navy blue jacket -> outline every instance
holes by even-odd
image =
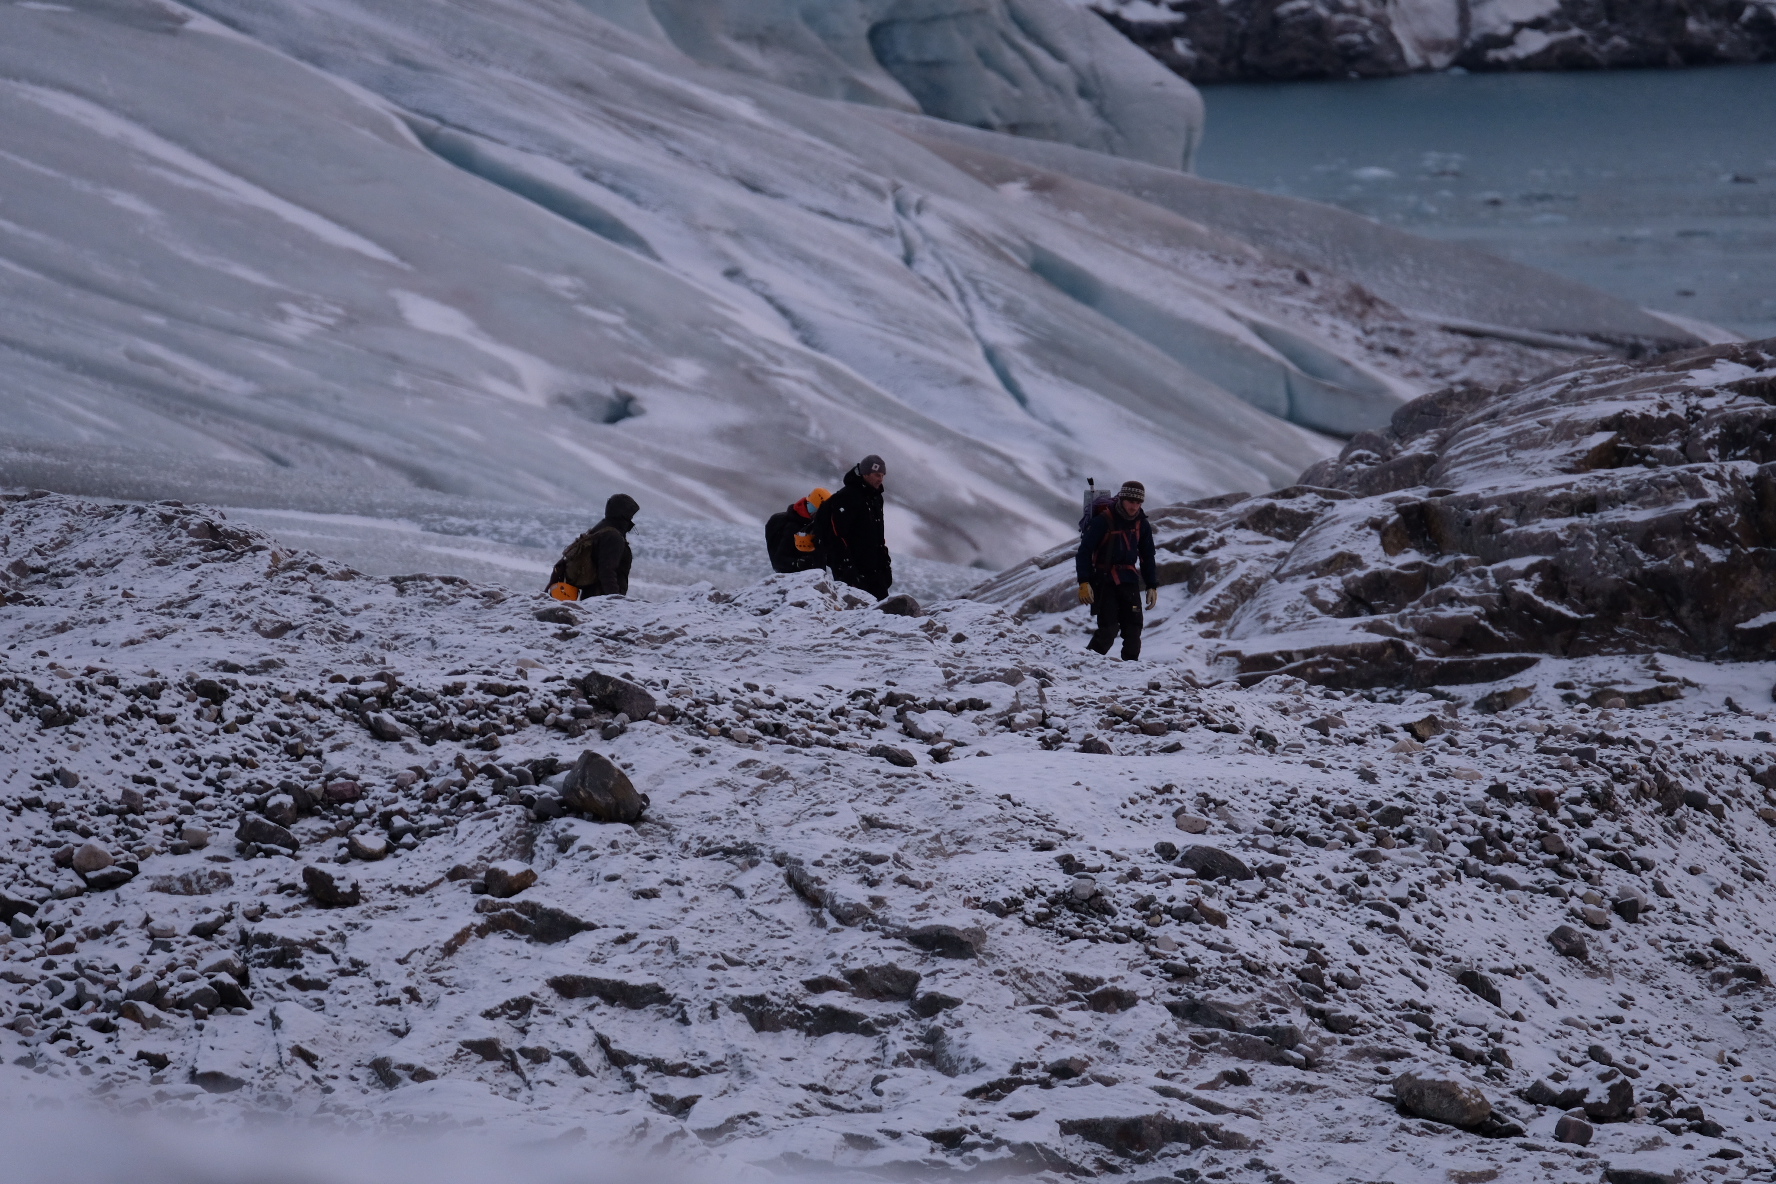
[[[1108,513],[1100,513],[1093,518],[1083,534],[1076,559],[1076,570],[1079,583],[1107,580],[1115,584],[1132,581],[1138,571],[1145,588],[1158,587],[1152,528],[1143,511],[1138,511],[1132,519],[1123,517],[1118,507],[1112,506]]]

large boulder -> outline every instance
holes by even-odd
[[[640,818],[648,803],[646,796],[638,793],[627,775],[609,759],[591,750],[585,750],[561,784],[560,797],[565,808],[598,822],[615,823],[634,823]]]
[[[1458,1077],[1426,1071],[1408,1071],[1399,1074],[1394,1081],[1395,1096],[1401,1107],[1415,1116],[1458,1127],[1469,1128],[1480,1125],[1492,1112],[1492,1106],[1480,1090]]]

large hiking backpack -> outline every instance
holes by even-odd
[[[1082,502],[1084,513],[1078,525],[1082,543],[1086,532],[1095,518],[1104,517],[1110,519],[1110,524],[1093,557],[1092,569],[1094,573],[1112,574],[1108,557],[1118,535],[1132,535],[1138,541],[1139,521],[1127,526],[1119,524],[1114,514],[1115,494],[1096,489],[1094,480],[1089,478]],[[1130,550],[1135,549],[1137,544],[1131,539]],[[1094,603],[1093,616],[1097,612]]]
[[[780,573],[794,573],[822,566],[818,551],[798,545],[798,538],[809,537],[806,532],[812,528],[812,522],[798,514],[792,508],[774,514],[767,520],[765,531],[768,554],[774,571]]]

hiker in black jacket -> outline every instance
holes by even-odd
[[[867,456],[845,475],[843,487],[820,506],[814,529],[822,560],[836,579],[866,592],[879,600],[886,597],[893,581],[891,560],[885,542],[882,487],[885,481],[885,462],[874,454]]]
[[[1121,660],[1132,661],[1139,658],[1143,625],[1141,593],[1145,587],[1145,606],[1149,611],[1157,606],[1157,577],[1152,530],[1142,508],[1145,496],[1143,483],[1126,481],[1112,504],[1093,518],[1083,533],[1076,560],[1080,601],[1095,605],[1099,625],[1087,648],[1106,655],[1114,637],[1121,631]]]
[[[550,575],[548,591],[559,599],[580,599],[603,595],[627,595],[633,553],[626,538],[640,505],[627,494],[616,494],[607,500],[604,519],[574,540],[566,549]]]

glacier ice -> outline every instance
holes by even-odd
[[[802,67],[820,74],[827,50],[868,74],[858,31],[923,14],[1000,38],[1069,37],[1070,18],[1027,0],[950,5],[722,10],[716,42],[695,45],[667,6],[458,0],[420,8],[387,0],[0,7],[0,400],[0,480],[111,496],[200,498],[227,505],[404,520],[455,503],[460,521],[489,521],[488,504],[586,513],[623,487],[657,517],[752,525],[871,451],[890,461],[889,537],[899,553],[990,567],[1012,562],[1066,533],[1078,481],[1140,475],[1164,499],[1276,486],[1335,446],[1321,432],[1350,433],[1464,365],[1541,368],[1545,354],[1454,339],[1400,311],[1367,306],[1360,326],[1329,287],[1294,288],[1295,262],[1263,241],[1275,226],[1169,210],[1172,190],[1140,190],[1184,153],[1154,148],[1134,111],[1193,135],[1182,83],[1116,98],[1150,61],[1116,39],[1076,40],[1010,95],[982,89],[995,126],[1072,138],[1123,157],[934,120],[935,100],[849,102],[796,77],[783,60],[740,61],[751,20],[804,22]],[[1545,276],[1395,234],[1347,245],[1326,267],[1383,270],[1361,250],[1389,252],[1397,269],[1471,269],[1485,282],[1480,320],[1548,320],[1513,310]],[[1327,225],[1327,211],[1295,202],[1303,239]],[[1031,144],[1058,153],[1058,168],[1020,158]],[[1090,75],[1103,102],[1075,103]],[[1045,133],[1017,102],[1047,110]],[[1384,330],[1413,348],[1378,349]]]

